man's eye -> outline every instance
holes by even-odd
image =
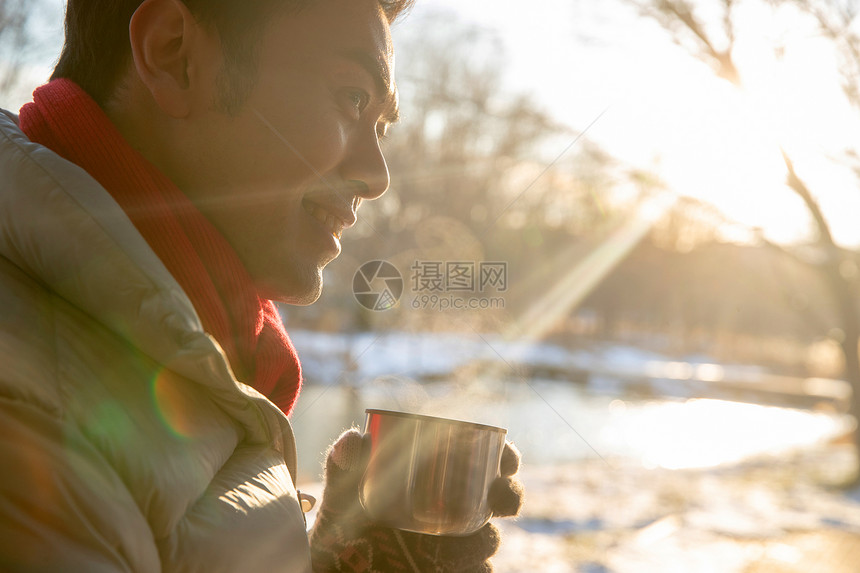
[[[364,111],[369,102],[369,95],[362,90],[354,89],[349,89],[344,91],[343,96],[344,97],[346,106],[357,115]]]

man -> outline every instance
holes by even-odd
[[[295,486],[295,445],[288,418],[301,384],[300,366],[272,301],[309,305],[320,295],[323,267],[339,254],[341,231],[355,223],[360,202],[381,196],[388,186],[388,172],[378,141],[398,115],[389,24],[406,6],[407,0],[261,0],[256,2],[178,0],[68,0],[65,47],[51,80],[17,116],[0,113],[0,354],[4,367],[0,380],[0,571],[286,571],[485,570],[499,540],[491,525],[468,538],[448,539],[397,532],[367,523],[354,498],[363,463],[360,435],[347,432],[329,453],[322,507],[309,544]],[[517,456],[509,448],[493,502],[499,515],[516,513],[522,499],[515,479]]]

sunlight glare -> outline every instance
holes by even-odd
[[[741,89],[709,73],[670,73],[677,63],[668,61],[654,70],[654,82],[662,82],[662,105],[673,112],[659,134],[649,133],[649,143],[659,149],[655,167],[663,176],[671,190],[713,204],[731,220],[752,229],[759,229],[774,242],[789,243],[811,239],[811,220],[806,206],[785,184],[787,171],[780,150],[787,151],[801,177],[814,192],[838,239],[848,243],[860,243],[853,215],[860,207],[860,200],[844,190],[857,187],[848,170],[833,159],[852,146],[857,147],[860,119],[842,94],[833,47],[816,33],[814,25],[791,10],[774,11],[766,6],[744,7],[737,19],[742,24],[733,55],[744,83]]]
[[[790,448],[817,443],[838,433],[844,427],[845,421],[828,415],[775,407],[710,399],[692,399],[685,402],[661,403],[656,408],[649,405],[626,405],[622,422],[622,432],[629,447],[636,452],[646,467],[659,467],[670,469],[709,467],[735,462],[755,455],[779,453]]]
[[[687,91],[688,97],[695,101],[696,115],[676,127],[675,139],[661,160],[661,170],[670,188],[682,194],[713,204],[731,220],[751,228],[761,228],[775,241],[784,242],[800,239],[807,226],[808,216],[802,203],[784,185],[786,173],[778,142],[740,92],[725,82],[720,82],[715,85],[692,87]]]

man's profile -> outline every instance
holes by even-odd
[[[330,518],[309,539],[295,487],[296,445],[288,418],[301,386],[301,367],[273,301],[309,305],[320,296],[323,268],[340,253],[341,233],[355,223],[361,202],[379,197],[388,188],[388,171],[378,142],[398,114],[390,25],[410,0],[262,0],[258,2],[183,0],[68,0],[65,46],[52,78],[18,114],[0,113],[0,354],[4,367],[0,380],[0,571],[255,571],[396,570],[401,565],[459,567],[467,553],[481,571],[499,542],[492,527],[471,539],[443,540],[421,536],[403,542],[399,533],[370,529],[358,515]],[[331,517],[353,502],[331,466],[323,506]],[[496,514],[516,513],[521,496],[508,478],[506,508]],[[339,470],[352,470],[333,452]]]

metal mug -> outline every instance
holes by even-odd
[[[476,531],[488,522],[492,515],[487,499],[491,484],[500,474],[500,461],[505,442],[506,430],[498,427],[444,418],[385,410],[367,409],[365,433],[369,438],[370,450],[368,464],[360,484],[359,499],[368,516],[378,523],[403,530],[434,535],[467,535]]]

